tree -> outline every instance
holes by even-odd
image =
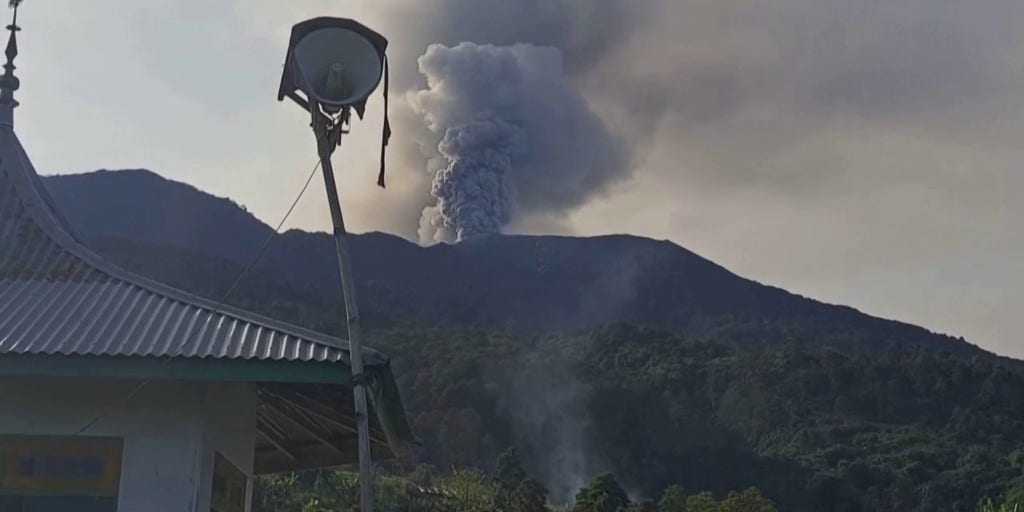
[[[463,512],[492,512],[495,508],[496,486],[494,481],[486,475],[475,470],[456,470],[446,479],[445,486],[454,509]]]
[[[649,501],[643,501],[643,502],[634,504],[629,506],[622,510],[625,512],[660,512],[658,505],[653,502]]]
[[[512,494],[506,510],[510,512],[544,512],[547,510],[546,505],[546,498],[547,492],[543,485],[536,481],[531,479],[526,479]]]
[[[508,512],[544,512],[546,508],[546,498],[547,492],[543,485],[529,477],[523,469],[516,449],[513,446],[500,455],[498,460],[496,478],[501,490],[499,498],[499,509]]]
[[[521,465],[521,461],[516,447],[510,447],[498,457],[497,465],[496,478],[503,487],[510,488],[515,487],[528,478]]]
[[[1005,494],[1004,499],[1005,502],[1024,511],[1024,478],[1015,483],[1015,485]]]
[[[718,512],[778,512],[773,503],[762,495],[758,489],[753,487],[740,492],[732,492],[718,505]]]
[[[298,488],[297,479],[294,474],[277,474],[264,476],[255,479],[252,499],[254,509],[259,510],[286,512],[302,512],[306,496]]]
[[[687,497],[685,506],[682,510],[686,512],[719,512],[719,506],[712,496],[710,492],[703,492],[698,494]]]
[[[660,512],[687,512],[686,503],[687,497],[681,486],[674,484],[666,488],[658,505]]]
[[[1021,509],[1019,506],[1008,503],[998,503],[994,502],[990,499],[983,499],[978,508],[978,512],[1017,512]]]
[[[577,494],[572,512],[616,512],[629,506],[630,502],[627,494],[611,474],[607,473],[595,478],[588,486],[581,489]]]

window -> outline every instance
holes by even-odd
[[[248,480],[244,473],[242,472],[219,453],[216,453],[214,462],[212,492],[211,507],[211,512],[244,512]]]
[[[120,479],[122,440],[113,438],[12,436],[0,436],[0,512],[116,512],[117,496]]]

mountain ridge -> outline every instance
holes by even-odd
[[[708,316],[736,315],[775,322],[789,320],[805,323],[798,336],[821,336],[830,323],[856,324],[871,332],[865,339],[910,339],[920,343],[929,338],[944,344],[943,349],[988,352],[964,340],[905,322],[869,315],[849,306],[826,303],[744,277],[673,242],[623,234],[582,237],[559,235],[498,235],[452,245],[440,244],[424,247],[387,233],[372,232],[353,236],[352,248],[363,300],[384,319],[389,314],[406,319],[463,325],[509,325],[546,329],[586,328],[618,321],[673,328],[706,321]],[[272,229],[229,199],[212,196],[194,187],[166,179],[148,170],[104,171],[83,174],[48,176],[43,181],[74,229],[87,238],[121,239],[175,248],[223,260],[243,267],[272,233]],[[333,243],[329,235],[293,229],[277,235],[253,270],[282,285],[310,291],[319,300],[333,302],[338,288]],[[159,268],[148,268],[147,273],[161,273]]]

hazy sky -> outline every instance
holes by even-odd
[[[1017,0],[772,0],[521,0],[217,0],[28,0],[22,7],[17,128],[37,167],[44,173],[77,173],[103,168],[146,168],[241,203],[267,223],[276,223],[316,159],[304,114],[297,106],[276,102],[276,90],[290,25],[315,14],[356,17],[390,38],[395,89],[389,189],[375,188],[380,99],[335,156],[349,225],[356,231],[383,230],[415,240],[421,212],[428,203],[435,138],[407,99],[426,87],[415,62],[431,42],[553,45],[563,54],[566,78],[611,131],[629,146],[630,164],[613,180],[572,209],[515,219],[511,231],[580,234],[627,233],[670,239],[745,276],[810,296],[957,335],[1002,354],[1024,357],[1024,199],[1024,30],[1024,3]],[[314,188],[288,226],[322,230],[329,222],[321,190]]]

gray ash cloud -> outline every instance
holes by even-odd
[[[423,210],[419,235],[424,242],[455,242],[482,235],[498,233],[519,215],[557,215],[579,206],[617,180],[627,176],[629,155],[623,143],[615,137],[566,77],[560,49],[521,44],[501,46],[462,43],[455,46],[431,45],[419,60],[419,69],[426,79],[426,87],[409,95],[413,110],[423,118],[429,130],[440,137],[437,162],[431,193],[434,203]]]

